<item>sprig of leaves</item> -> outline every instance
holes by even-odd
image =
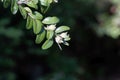
[[[71,40],[70,39],[69,35],[67,33],[68,29],[69,30],[71,29],[67,26],[64,26],[56,27],[57,23],[60,21],[58,17],[54,16],[46,17],[43,16],[49,8],[52,3],[56,3],[59,1],[57,0],[1,0],[2,3],[3,1],[3,6],[6,8],[10,6],[11,7],[11,11],[14,15],[19,11],[23,17],[25,20],[26,18],[26,29],[33,29],[33,33],[37,36],[36,37],[35,43],[37,44],[40,44],[43,40],[47,40],[43,43],[42,48],[42,49],[46,49],[50,48],[53,44],[55,42],[56,42],[61,50],[62,50],[62,49],[60,45],[62,42],[63,44],[68,46],[69,45],[67,41]],[[40,9],[42,10],[39,10]]]

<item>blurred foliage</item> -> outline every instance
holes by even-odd
[[[105,13],[103,13],[98,16],[98,21],[99,19],[100,23],[99,27],[95,28],[95,30],[98,34],[100,36],[107,35],[111,37],[116,39],[117,38],[120,36],[120,27],[119,29],[120,24],[119,19],[120,21],[120,2],[117,0],[112,0],[108,2],[111,2],[111,5],[109,9],[109,14],[104,12]]]
[[[74,1],[66,0],[59,0],[59,3],[52,6],[49,10],[47,14],[52,15],[57,15],[62,21],[58,24],[60,25],[64,23],[66,25],[71,26],[71,32],[70,30],[71,37],[72,39],[70,43],[70,47],[64,47],[63,51],[60,52],[56,45],[55,45],[51,48],[47,50],[41,50],[40,45],[36,45],[34,41],[35,37],[31,30],[27,31],[25,28],[25,21],[20,17],[22,16],[18,13],[15,17],[10,13],[9,9],[4,9],[2,5],[0,4],[1,15],[0,16],[0,80],[114,80],[118,79],[119,80],[120,67],[119,63],[120,57],[119,59],[120,49],[120,41],[119,37],[120,33],[119,20],[119,5],[119,0],[72,0]]]

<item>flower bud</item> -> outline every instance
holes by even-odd
[[[47,30],[55,31],[54,30],[56,29],[56,25],[50,25],[44,28]]]

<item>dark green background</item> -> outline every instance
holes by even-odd
[[[97,15],[106,13],[110,16],[114,16],[114,13],[110,11],[110,8],[115,5],[109,2],[105,3],[101,2],[106,0],[104,0],[59,0],[59,4],[54,4],[49,10],[46,15],[52,16],[56,15],[57,16],[61,19],[61,22],[57,25],[61,25],[63,24],[67,25],[71,27],[70,33],[71,37],[70,45],[69,47],[63,46],[63,51],[60,51],[56,43],[55,45],[54,43],[53,47],[47,50],[42,50],[41,48],[41,44],[39,45],[35,44],[34,39],[35,41],[35,36],[32,31],[33,30],[26,30],[25,28],[25,24],[26,22],[19,13],[16,15],[12,15],[10,11],[10,8],[6,9],[3,8],[2,4],[0,4],[0,80],[116,80],[117,77],[119,77],[120,71],[120,55],[120,41],[119,36],[117,39],[113,39],[113,38],[106,35],[99,37],[93,29],[93,27],[99,27],[100,23],[97,17],[96,18]],[[96,4],[102,4],[103,6],[99,6]]]

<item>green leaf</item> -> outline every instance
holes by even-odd
[[[59,27],[55,30],[56,33],[60,33],[71,29],[67,26],[61,26]]]
[[[34,4],[38,4],[38,0],[32,0]]]
[[[28,13],[32,13],[32,10],[28,7],[24,7],[24,8]]]
[[[41,6],[41,12],[45,14],[48,10],[50,6],[50,5],[46,6]]]
[[[18,10],[18,5],[16,1],[17,0],[11,0],[11,12],[14,14],[16,14]]]
[[[43,18],[42,14],[38,13],[40,12],[35,11],[34,13],[37,19],[38,19],[42,20]]]
[[[38,9],[37,3],[36,5],[33,1],[29,1],[26,5],[33,8]]]
[[[56,17],[46,17],[42,22],[42,23],[47,24],[55,24],[59,22],[59,19]]]
[[[47,31],[47,37],[46,35],[47,39],[52,39],[54,35],[54,31]]]
[[[25,9],[20,5],[19,4],[19,8],[20,12],[24,19],[28,18],[27,17],[27,13]]]
[[[11,1],[9,0],[3,0],[3,6],[6,8],[10,5]]]
[[[40,0],[40,2],[42,6],[41,7],[41,11],[42,13],[46,13],[50,6],[50,4],[54,1],[52,0]]]
[[[39,44],[44,40],[45,36],[45,30],[43,30],[43,32],[37,35],[36,38],[35,43],[38,44]]]
[[[31,29],[33,25],[33,20],[29,15],[27,18],[26,29]]]
[[[42,24],[40,20],[33,20],[33,30],[34,34],[38,34],[40,32],[42,28]]]
[[[49,6],[53,1],[54,0],[40,0],[42,6]]]
[[[53,40],[46,40],[44,44],[42,45],[42,49],[45,49],[43,50],[50,48],[53,44]]]
[[[39,19],[40,21],[43,17],[40,13],[36,12],[34,13],[36,14],[29,13],[29,17],[30,16],[34,19]]]

